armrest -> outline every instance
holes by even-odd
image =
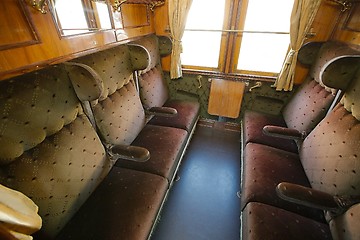
[[[173,117],[177,115],[177,110],[175,108],[167,107],[151,107],[153,108],[146,109],[146,113],[150,115],[160,116],[169,117]]]
[[[150,152],[145,148],[136,146],[122,145],[115,145],[109,148],[108,147],[108,152],[112,158],[117,159],[121,158],[122,159],[139,162],[145,162],[149,160],[150,158]]]
[[[337,199],[333,196],[324,192],[316,190],[310,188],[295,184],[283,182],[277,185],[276,190],[279,197],[287,201],[314,208],[317,208],[325,210],[336,211],[338,210],[339,206]]]
[[[360,196],[334,196],[330,194],[317,190],[299,185],[290,183],[283,182],[277,185],[276,190],[279,197],[287,201],[310,207],[329,211],[333,218],[345,212],[352,206],[356,204],[360,203]]]
[[[305,134],[295,129],[287,128],[278,126],[268,125],[263,127],[263,132],[265,135],[282,138],[296,140],[301,140],[305,138]]]

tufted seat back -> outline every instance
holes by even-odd
[[[82,88],[89,88],[88,85],[98,87],[99,84],[103,83],[103,90],[99,97],[91,99],[91,105],[96,123],[102,138],[106,143],[115,144],[122,144],[129,145],[136,137],[146,123],[144,110],[137,92],[135,84],[132,78],[134,70],[142,69],[147,66],[147,61],[137,57],[140,52],[145,52],[146,50],[139,46],[133,46],[121,45],[114,48],[73,60],[74,62],[84,64],[90,68],[88,69],[83,67],[73,66],[67,68],[72,81],[80,83],[75,85]],[[93,76],[89,76],[89,71],[92,71]],[[100,83],[96,80],[100,78]]]
[[[54,66],[46,69],[20,76],[10,80],[0,82],[0,104],[2,110],[0,114],[0,161],[1,165],[0,176],[0,184],[24,193],[39,206],[39,214],[43,220],[42,234],[47,238],[55,236],[79,208],[110,170],[111,166],[106,157],[104,149],[99,139],[86,116],[84,115],[79,101],[63,66]]]
[[[335,108],[308,136],[304,141],[300,151],[301,161],[312,188],[323,191],[330,194],[340,196],[360,196],[360,105],[360,101],[358,93],[360,92],[360,71],[359,69],[345,94],[340,102]],[[331,220],[330,225],[334,239],[360,239],[360,232],[357,228],[360,217],[360,207],[356,205],[351,208],[343,215]],[[358,65],[360,68],[360,61]]]
[[[168,37],[162,36],[150,35],[131,43],[132,45],[145,47],[147,54],[141,57],[148,60],[148,64],[146,68],[142,70],[138,71],[139,76],[140,94],[141,100],[145,107],[149,108],[163,106],[165,102],[169,99],[169,90],[167,84],[163,75],[163,71],[161,65],[161,56],[165,56],[171,53],[171,41]]]
[[[314,55],[314,51],[307,51],[306,45],[300,54],[299,59],[305,61],[308,59],[306,63],[311,64],[311,68],[305,81],[300,87],[297,92],[284,108],[282,112],[283,117],[288,127],[296,129],[301,132],[309,133],[325,116],[334,99],[337,89],[346,89],[348,81],[353,77],[355,69],[353,64],[346,64],[338,59],[340,58],[344,58],[348,55],[359,54],[357,52],[346,45],[342,43],[334,42],[327,42],[323,43],[308,43],[315,45],[318,49],[316,58]],[[336,62],[336,67],[332,70],[333,79],[337,80],[341,79],[341,85],[334,85],[334,88],[330,88],[323,83],[321,79],[328,66],[331,62]]]

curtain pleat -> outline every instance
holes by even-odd
[[[181,41],[184,31],[187,17],[189,10],[191,6],[192,0],[169,0],[169,7],[168,5],[169,13],[169,23],[172,40],[172,49],[171,58],[170,75],[171,79],[176,79],[182,77],[182,73],[181,60],[180,55],[182,51],[182,46]]]
[[[321,0],[295,0],[294,5],[292,10],[290,28],[290,49],[286,57],[282,68],[278,76],[274,85],[277,91],[290,91],[293,89],[295,69],[297,61],[298,52],[304,41],[319,8]]]

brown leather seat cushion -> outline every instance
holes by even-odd
[[[149,150],[150,154],[150,160],[141,163],[137,162],[124,160],[119,159],[116,163],[116,166],[129,168],[159,175],[171,180],[176,167],[186,143],[187,132],[182,129],[151,125],[147,124],[135,139],[131,145],[143,147]]]
[[[244,209],[249,202],[259,202],[282,208],[283,209],[323,222],[324,219],[322,211],[306,207],[288,202],[278,197],[275,189],[278,184],[282,182],[288,182],[298,184],[304,186],[311,187],[308,181],[297,154],[267,146],[254,143],[248,143],[245,148],[243,167],[244,167],[241,198],[241,208]]]
[[[146,239],[148,236],[167,189],[167,182],[165,178],[156,175],[123,168],[114,167],[105,179],[72,219],[60,233],[56,239],[104,239],[108,240],[127,239]]]
[[[247,205],[243,212],[242,233],[242,239],[253,240],[264,240],[262,239],[271,240],[319,240],[332,239],[329,228],[327,224],[317,222],[299,215],[271,206],[265,204],[253,202]]]

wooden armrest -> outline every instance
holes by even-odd
[[[263,132],[265,135],[282,138],[296,140],[300,140],[304,139],[305,135],[304,133],[297,131],[299,130],[288,128],[278,126],[268,125],[263,127]]]
[[[169,117],[173,117],[177,115],[177,110],[175,108],[167,107],[151,107],[153,108],[146,109],[146,113],[150,115],[160,116]]]
[[[295,184],[283,182],[277,185],[276,190],[279,197],[287,201],[292,202],[314,208],[317,208],[325,210],[336,211],[338,210],[339,206],[337,199],[333,196],[324,192],[316,190],[310,188]]]
[[[145,148],[136,146],[122,145],[115,145],[108,149],[108,153],[110,154],[112,158],[117,159],[122,159],[139,162],[145,162],[149,160],[150,158],[150,152]]]
[[[287,201],[310,207],[328,211],[333,218],[345,212],[352,206],[356,204],[360,203],[360,196],[357,195],[355,196],[350,195],[346,196],[334,196],[330,194],[317,190],[299,185],[290,183],[283,182],[277,185],[276,190],[279,197]]]

